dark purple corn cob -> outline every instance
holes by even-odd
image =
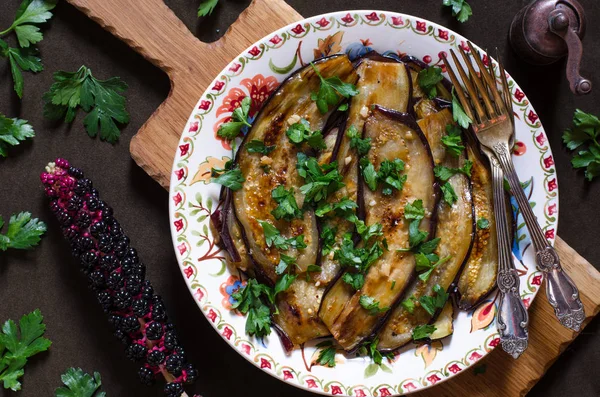
[[[192,364],[187,363],[183,349],[180,345],[173,326],[169,321],[162,298],[154,293],[151,283],[145,279],[145,266],[140,260],[136,250],[129,245],[129,240],[114,217],[112,208],[99,198],[99,193],[80,169],[70,166],[68,161],[59,158],[54,163],[50,163],[40,177],[50,201],[50,207],[60,223],[64,235],[71,245],[73,255],[80,260],[81,267],[115,331],[115,336],[126,346],[126,356],[134,361],[145,361],[138,372],[141,382],[148,385],[153,383],[159,373],[166,379],[165,394],[170,397],[184,396],[183,384],[193,383],[198,378],[198,372]]]

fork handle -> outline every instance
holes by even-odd
[[[497,319],[497,326],[501,339],[502,349],[516,359],[525,351],[528,345],[528,312],[520,296],[520,280],[513,261],[509,228],[505,208],[506,210],[505,194],[503,186],[503,173],[497,160],[492,153],[486,153],[491,164],[494,205],[494,212],[496,223],[496,231],[498,242],[498,251],[499,265],[497,281],[499,292],[499,307]]]
[[[517,202],[531,236],[535,251],[536,261],[538,268],[545,273],[547,299],[553,308],[557,318],[562,325],[578,332],[585,317],[584,309],[580,299],[578,289],[572,280],[562,268],[558,254],[546,239],[529,204],[521,185],[513,165],[508,145],[501,143],[497,143],[492,147],[506,176],[512,193]]]

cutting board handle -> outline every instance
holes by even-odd
[[[191,54],[203,53],[209,46],[196,38],[183,23],[162,0],[143,0],[139,1],[127,0],[69,0],[69,2],[105,29],[123,41],[169,75],[172,81],[176,72],[195,62]],[[165,36],[169,36],[169,40],[165,40]],[[117,19],[115,15],[121,16]]]

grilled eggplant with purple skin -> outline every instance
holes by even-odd
[[[426,140],[412,116],[376,106],[364,127],[364,138],[371,138],[371,148],[367,156],[377,170],[384,160],[401,159],[405,164],[405,174],[407,178],[401,191],[395,191],[390,195],[383,195],[381,185],[375,192],[364,186],[357,198],[363,202],[365,213],[365,223],[369,225],[381,223],[388,250],[367,269],[363,287],[347,298],[346,290],[340,287],[344,282],[340,277],[324,298],[320,309],[321,319],[326,318],[331,333],[345,350],[352,351],[363,341],[374,334],[385,319],[386,312],[371,313],[360,304],[361,296],[367,296],[379,302],[379,308],[393,307],[401,296],[403,291],[415,277],[415,259],[413,253],[397,251],[409,247],[409,222],[404,219],[404,208],[406,204],[418,199],[422,200],[426,215],[420,225],[422,229],[431,230],[434,222],[438,199],[438,190],[433,172],[433,158]],[[330,322],[329,314],[333,307],[344,305],[339,315]],[[358,183],[363,184],[362,176]]]
[[[362,133],[364,124],[371,111],[372,106],[376,104],[401,112],[406,112],[411,94],[411,87],[407,68],[403,63],[390,59],[383,58],[374,53],[370,53],[368,57],[361,59],[357,68],[359,79],[357,83],[359,94],[352,98],[349,109],[348,118],[340,135],[333,159],[337,160],[340,173],[342,175],[345,186],[334,194],[329,201],[336,202],[346,197],[358,203],[358,166],[359,158],[355,149],[350,147],[350,139],[347,135],[348,129],[352,127]],[[346,283],[338,282],[330,288],[327,310],[321,310],[319,314],[326,325],[330,326],[337,317],[354,292]],[[333,251],[327,256],[322,256],[321,261],[322,271],[320,277],[321,283],[327,285],[342,275],[337,261],[333,259]],[[328,227],[337,230],[335,240],[338,244],[345,233],[354,232],[354,224],[342,218],[322,220],[322,228]],[[359,218],[363,219],[363,214],[358,214]]]
[[[438,203],[436,233],[435,237],[441,239],[434,253],[442,259],[448,259],[434,268],[426,282],[417,277],[406,291],[404,299],[413,297],[416,302],[411,314],[403,305],[399,305],[394,309],[386,323],[379,332],[379,340],[378,349],[386,351],[392,351],[404,345],[412,340],[412,333],[415,327],[430,323],[437,313],[429,313],[418,303],[421,297],[435,295],[434,288],[438,284],[444,291],[448,290],[460,272],[471,249],[475,227],[470,181],[466,175],[459,173],[451,177],[448,181],[456,193],[457,199],[451,206],[443,200]],[[447,153],[441,139],[446,133],[446,126],[453,123],[451,113],[445,109],[437,113],[428,116],[418,122],[430,145],[435,164],[451,168],[461,168],[466,160],[465,152],[456,158]]]
[[[489,220],[489,227],[485,229],[477,228],[472,250],[458,283],[458,307],[464,310],[469,310],[477,305],[495,288],[498,266],[498,249],[496,231],[496,225],[493,207],[493,196],[491,174],[487,166],[482,159],[473,142],[469,140],[467,147],[470,158],[473,162],[471,173],[473,196],[476,220],[485,219]]]
[[[454,312],[454,308],[451,300],[448,300],[441,312],[439,314],[434,324],[435,330],[429,337],[430,340],[439,340],[444,338],[453,334],[454,328],[453,329]]]

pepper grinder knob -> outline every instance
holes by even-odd
[[[569,82],[571,91],[577,95],[583,95],[591,92],[592,84],[590,80],[583,78],[580,74],[580,67],[583,50],[581,42],[585,33],[585,14],[582,6],[575,0],[535,0],[517,13],[511,24],[509,35],[509,40],[516,53],[527,62],[538,65],[543,65],[555,62],[567,55],[566,75]]]

